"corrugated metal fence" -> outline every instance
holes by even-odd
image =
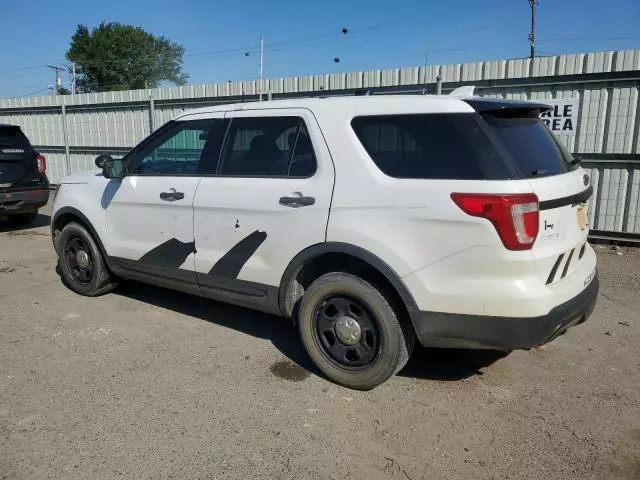
[[[640,79],[640,49],[623,51],[592,53],[447,65],[432,65],[406,68],[282,78],[264,80],[262,88],[256,80],[157,89],[87,94],[73,96],[8,99],[0,100],[0,123],[19,124],[31,140],[48,158],[50,180],[55,183],[68,173],[92,169],[95,156],[101,152],[120,156],[156,128],[185,110],[201,106],[256,100],[259,92],[269,92],[275,98],[330,94],[351,94],[362,89],[369,89],[374,93],[436,93],[436,77],[441,76],[443,94],[461,85],[475,84],[477,94],[510,99],[535,100],[576,98],[579,105],[577,127],[574,135],[560,137],[568,149],[584,157],[584,166],[591,172],[595,193],[589,220],[593,229],[636,236],[640,233],[640,114],[639,101]]]

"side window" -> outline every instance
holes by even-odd
[[[316,167],[316,159],[309,135],[303,121],[297,131],[295,139],[295,143],[292,149],[291,158],[288,173],[288,177],[310,177],[315,173]]]
[[[354,132],[375,164],[383,173],[396,178],[433,179],[508,179],[511,173],[490,138],[481,126],[479,116],[472,114],[405,114],[377,116],[357,117],[351,121]]]
[[[217,141],[216,134],[222,127],[220,120],[213,119],[176,122],[173,126],[146,145],[135,155],[128,169],[129,174],[136,175],[196,175],[201,172],[203,165],[216,160],[203,157],[206,155],[215,156],[213,149],[206,145]]]
[[[310,177],[316,170],[316,160],[304,121],[299,117],[288,116],[286,117],[245,117],[232,119],[225,142],[218,173],[222,175],[235,176],[262,177],[266,176],[277,177]]]

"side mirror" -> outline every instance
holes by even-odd
[[[106,160],[103,166],[103,176],[108,179],[120,179],[124,177],[124,167],[125,165],[123,159],[115,159],[111,158]]]
[[[99,169],[103,169],[105,164],[107,160],[112,160],[111,156],[107,154],[100,154],[95,160],[95,164]]]

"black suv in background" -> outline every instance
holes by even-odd
[[[39,208],[47,204],[49,196],[49,182],[46,176],[46,159],[34,149],[27,138],[21,130],[19,126],[0,124],[0,217],[6,216],[11,224],[18,225],[25,225],[30,223],[37,217]]]

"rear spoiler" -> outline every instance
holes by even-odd
[[[473,97],[475,88],[476,87],[472,85],[470,86],[462,86],[455,89],[447,95],[458,98]]]
[[[448,95],[459,98],[467,103],[478,112],[488,114],[499,116],[513,117],[520,116],[539,116],[542,112],[553,109],[550,105],[537,102],[478,97],[474,95],[475,86],[462,86],[455,89]]]
[[[497,99],[476,98],[461,99],[470,105],[473,109],[479,113],[500,117],[537,117],[542,113],[553,108],[546,104],[534,102]]]

